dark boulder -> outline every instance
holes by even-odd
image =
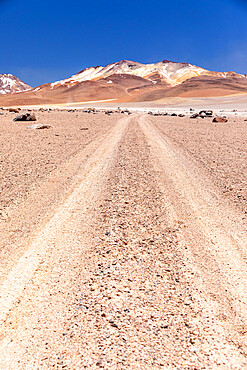
[[[24,113],[26,114],[22,114],[14,118],[13,121],[36,121],[36,117],[34,113]]]

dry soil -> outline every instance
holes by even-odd
[[[0,369],[98,369],[245,369],[247,365],[246,327],[247,321],[246,298],[246,201],[247,197],[246,180],[247,149],[246,144],[246,121],[240,117],[230,117],[228,124],[213,124],[211,119],[192,120],[187,117],[155,117],[144,114],[127,115],[116,113],[112,115],[54,111],[37,113],[40,122],[50,124],[52,128],[44,130],[30,130],[27,123],[14,123],[11,112],[0,116],[1,138],[1,184],[0,255],[1,259],[0,302]]]

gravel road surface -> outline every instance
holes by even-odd
[[[2,192],[1,203],[0,236],[1,275],[0,280],[0,369],[233,369],[247,369],[247,320],[246,297],[247,288],[246,249],[246,166],[247,160],[246,137],[246,121],[240,119],[216,126],[209,121],[192,121],[188,118],[156,117],[141,114],[105,116],[102,112],[95,116],[81,113],[47,112],[39,114],[43,122],[52,124],[52,128],[45,131],[29,131],[24,123],[17,126],[9,123],[11,114],[1,117]]]

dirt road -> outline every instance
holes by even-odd
[[[8,248],[2,268],[3,273],[0,288],[0,320],[1,326],[0,349],[0,369],[38,369],[42,368],[89,369],[152,369],[245,369],[247,365],[246,327],[247,321],[246,298],[247,284],[246,255],[246,221],[243,209],[226,197],[211,174],[198,158],[168,136],[160,123],[153,118],[140,114],[115,120],[100,137],[96,137],[73,156],[64,168],[60,167],[53,182],[29,195],[9,216],[11,220],[3,220],[0,231],[8,240],[11,236],[7,226],[28,209],[37,209],[38,199],[49,198],[67,172],[74,168],[70,188],[52,211],[28,233],[21,235],[18,248]]]

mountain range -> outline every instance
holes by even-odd
[[[160,100],[170,97],[221,96],[242,93],[247,93],[247,80],[246,75],[238,74],[234,72],[216,72],[207,70],[188,63],[178,63],[165,60],[157,63],[145,64],[131,61],[123,60],[122,61],[110,64],[104,67],[100,66],[87,68],[66,79],[46,84],[33,88],[16,77],[9,74],[4,74],[0,75],[0,106],[13,105],[53,104],[107,100],[113,100],[117,102],[147,101]]]

